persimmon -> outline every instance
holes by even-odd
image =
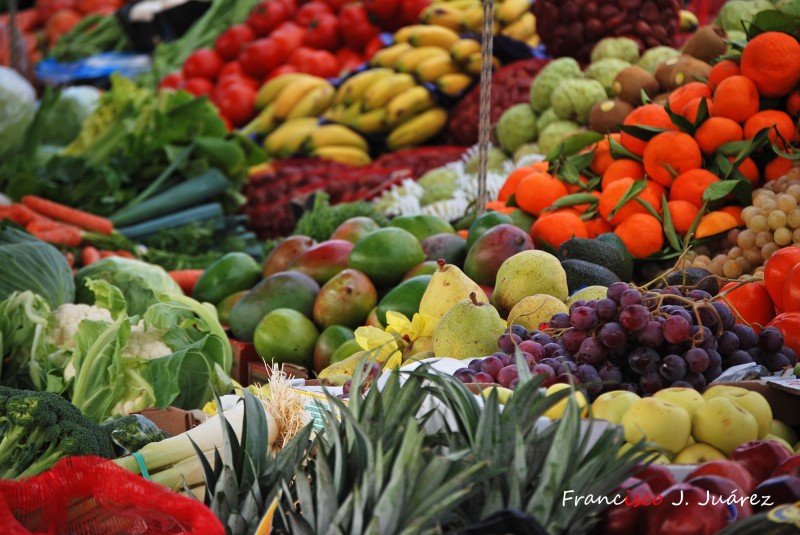
[[[620,225],[615,228],[614,232],[624,243],[633,257],[638,258],[645,258],[661,250],[664,242],[663,229],[660,222],[652,215],[648,213],[638,213],[632,215],[624,220]]]
[[[670,130],[677,130],[677,128],[672,122],[663,105],[653,103],[645,105],[634,109],[623,121],[623,125],[634,126],[646,126]],[[619,143],[635,155],[642,156],[648,142],[637,138],[622,131]]]
[[[782,295],[782,309],[786,312],[800,312],[800,263],[791,268],[785,279]]]
[[[719,300],[727,304],[733,313],[737,323],[744,323],[749,324],[758,332],[770,322],[775,316],[774,304],[765,286],[761,281],[742,283],[734,281],[729,283],[722,288]]]
[[[726,117],[742,124],[750,117],[759,111],[760,103],[760,97],[756,85],[747,77],[740,75],[736,75],[725,79],[717,87],[713,96],[713,116]]]
[[[743,129],[737,122],[729,118],[723,117],[710,117],[701,125],[696,130],[694,136],[703,154],[709,155],[714,153],[718,147],[726,143],[743,140]]]
[[[795,37],[786,33],[773,31],[766,31],[749,40],[741,55],[740,64],[741,74],[754,82],[760,94],[769,98],[781,97],[786,95],[794,89],[800,81],[800,46]]]
[[[792,116],[797,118],[800,113],[800,89],[797,89],[790,94],[786,101],[786,111]]]
[[[669,201],[674,201],[681,200],[689,202],[698,208],[703,207],[703,195],[706,189],[712,184],[719,181],[718,177],[712,173],[704,169],[692,169],[676,177],[670,189]]]
[[[702,164],[702,157],[699,145],[692,136],[683,132],[670,132],[659,133],[649,141],[644,151],[643,161],[645,170],[650,178],[667,187],[671,185],[673,178],[688,170],[699,168]]]
[[[767,326],[775,327],[784,335],[784,344],[800,355],[800,312],[789,312],[777,315],[773,320],[769,322]]]

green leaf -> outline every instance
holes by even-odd
[[[591,151],[580,154],[578,154],[571,156],[567,157],[566,160],[576,169],[580,172],[585,171],[590,165],[594,159],[595,155],[594,151]]]
[[[781,150],[777,145],[773,143],[772,146],[773,151],[779,156],[787,159],[796,161],[800,159],[800,151],[796,151],[791,153]]]
[[[739,188],[746,188],[750,186],[749,181],[735,180],[724,180],[722,181],[714,182],[707,187],[702,198],[704,201],[711,202],[722,200]]]
[[[596,132],[583,132],[570,136],[562,142],[545,157],[550,162],[558,160],[561,156],[570,156],[577,153],[583,149],[603,139],[604,135]]]
[[[623,158],[627,159],[631,159],[636,161],[642,164],[643,160],[642,157],[635,154],[630,151],[614,139],[609,137],[609,142],[610,150],[611,154],[617,159]]]
[[[669,244],[675,250],[681,250],[682,248],[678,235],[674,227],[666,196],[662,196],[663,228]]]
[[[596,204],[600,201],[597,197],[588,193],[576,193],[567,195],[556,200],[547,210],[583,204]]]
[[[624,125],[620,125],[620,130],[636,138],[644,141],[648,141],[660,133],[667,131],[667,129],[640,125]]]
[[[690,121],[681,115],[671,110],[669,104],[665,104],[665,109],[670,118],[671,122],[676,126],[682,131],[690,134],[691,135],[694,133],[695,127]]]
[[[690,227],[685,236],[684,243],[684,248],[688,246],[702,218],[702,216],[706,214],[708,210],[709,201],[704,201],[703,205],[694,219]]]
[[[790,35],[794,35],[800,27],[800,21],[797,17],[787,16],[787,14],[777,10],[765,10],[756,14],[750,22],[749,27],[745,28],[749,40],[762,33],[774,31],[786,33]]]
[[[574,185],[580,184],[580,174],[578,170],[567,160],[562,160],[557,176],[565,181],[569,184]]]
[[[641,179],[634,182],[616,204],[614,208],[609,215],[609,219],[613,218],[617,211],[623,207],[628,202],[634,198],[646,188],[646,180]]]
[[[95,306],[109,310],[113,319],[118,318],[122,313],[124,316],[126,309],[126,303],[122,291],[105,280],[100,279],[94,280],[88,279],[86,284],[95,296]]]
[[[662,221],[662,217],[654,207],[647,201],[636,196],[633,200],[637,202],[641,205],[652,215],[661,223]]]
[[[695,120],[693,124],[692,132],[695,132],[698,127],[709,118],[710,115],[708,107],[708,99],[702,98],[699,105]]]

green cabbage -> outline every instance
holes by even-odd
[[[24,138],[24,134],[33,120],[36,108],[36,93],[31,84],[14,70],[6,67],[0,67],[0,157],[10,154]]]
[[[80,134],[83,124],[87,117],[93,113],[100,101],[100,91],[92,86],[75,86],[64,89],[53,107],[46,116],[42,142],[46,145],[64,146],[70,143]]]
[[[71,269],[63,255],[54,247],[17,228],[0,224],[0,296],[0,300],[6,300],[13,292],[29,290],[43,297],[50,307],[55,308],[64,303],[73,302],[75,295],[75,287]]]
[[[157,294],[184,295],[179,286],[162,267],[142,261],[120,257],[108,257],[80,269],[75,276],[75,283],[77,287],[76,298],[79,303],[94,304],[96,295],[85,285],[88,279],[103,280],[120,289],[126,301],[128,313],[132,315],[142,315],[152,305],[158,302]]]

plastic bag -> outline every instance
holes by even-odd
[[[6,67],[0,67],[0,157],[7,155],[15,149],[24,137],[25,132],[33,120],[36,108],[36,97],[35,90],[29,82],[14,70]]]
[[[107,421],[101,425],[110,435],[120,456],[131,454],[139,450],[146,445],[152,442],[158,442],[170,436],[157,427],[151,420],[144,416],[139,414],[133,414],[120,418]]]

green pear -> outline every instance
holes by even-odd
[[[567,276],[557,257],[544,251],[538,250],[530,250],[520,252],[505,260],[498,270],[495,287],[492,296],[492,303],[498,310],[502,317],[506,317],[516,304],[526,297],[538,294],[545,294],[550,295],[563,302],[568,298]]]
[[[436,357],[448,357],[461,360],[489,355],[496,351],[498,339],[505,331],[506,325],[494,307],[487,303],[477,301],[478,292],[472,292],[469,299],[465,299],[460,301],[444,314],[435,327],[433,337],[433,349]]]
[[[419,305],[419,313],[437,318],[441,318],[450,308],[460,301],[468,299],[471,293],[478,295],[486,295],[480,286],[461,271],[456,265],[447,264],[442,260],[438,260],[438,270],[433,273]]]
[[[529,330],[539,330],[541,323],[549,323],[553,315],[560,313],[568,313],[569,309],[567,305],[553,296],[545,294],[538,294],[536,295],[528,296],[519,301],[511,310],[508,315],[508,325],[517,324],[522,326]]]

